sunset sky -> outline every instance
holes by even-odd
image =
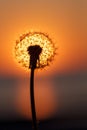
[[[47,67],[42,70],[37,70],[35,75],[36,87],[36,94],[37,110],[38,112],[40,108],[42,112],[38,114],[40,118],[44,118],[49,115],[53,114],[53,111],[61,111],[62,114],[67,111],[67,107],[70,111],[72,106],[76,110],[82,105],[87,108],[87,105],[85,106],[87,99],[87,0],[0,0],[0,93],[2,93],[0,99],[0,106],[1,108],[0,113],[5,111],[6,113],[11,112],[7,106],[6,101],[10,100],[9,102],[11,110],[20,114],[23,116],[29,115],[28,108],[28,100],[26,94],[28,92],[28,76],[31,72],[26,71],[17,64],[13,56],[13,51],[15,44],[15,42],[21,35],[30,31],[37,31],[47,33],[52,40],[57,48],[57,53],[54,58],[54,61]],[[47,103],[43,102],[44,98],[45,91],[48,98]],[[44,109],[40,107],[45,105],[48,104],[47,110],[43,110]],[[7,109],[2,110],[5,105]],[[85,109],[86,114],[87,116],[87,112]],[[62,99],[59,99],[59,95],[60,97]],[[38,97],[39,94],[40,100]],[[26,85],[27,87],[23,87]],[[22,99],[24,99],[23,101],[22,103]],[[78,103],[79,101],[79,105],[77,105]],[[69,96],[71,99],[70,101]],[[40,84],[39,82],[40,79]],[[24,106],[25,103],[25,108]]]

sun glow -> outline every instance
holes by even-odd
[[[27,50],[29,46],[39,45],[42,49],[42,51],[39,57],[39,63],[38,61],[36,67],[38,68],[42,68],[48,65],[49,65],[50,61],[52,61],[55,54],[55,49],[54,45],[52,41],[49,37],[49,36],[43,33],[39,32],[30,32],[26,34],[24,34],[19,38],[20,39],[16,41],[15,49],[14,51],[15,57],[18,63],[22,64],[20,65],[26,68],[29,68],[30,60],[30,55],[29,55]]]

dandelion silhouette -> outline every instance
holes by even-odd
[[[27,52],[28,50],[28,54],[30,54],[30,64],[31,72],[30,85],[30,90],[31,100],[31,104],[32,116],[34,129],[37,130],[36,117],[35,105],[34,96],[34,69],[36,68],[37,60],[39,60],[39,56],[42,50],[42,48],[38,45],[34,45],[36,46],[32,46],[28,47]]]
[[[36,113],[35,107],[34,92],[34,70],[38,68],[42,68],[48,65],[49,65],[50,61],[52,61],[55,54],[55,49],[54,45],[52,41],[48,36],[48,35],[45,34],[40,32],[29,32],[29,33],[22,35],[19,40],[16,41],[15,49],[14,51],[15,57],[18,63],[19,63],[25,68],[31,69],[30,84],[30,94],[31,106],[32,118],[33,126],[34,130],[37,130],[37,126]]]

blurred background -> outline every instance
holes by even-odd
[[[37,116],[39,123],[40,129],[69,129],[79,128],[86,129],[87,127],[87,16],[87,1],[85,0],[24,0],[0,0],[0,61],[0,129],[12,129],[16,130],[20,128],[23,129],[28,129],[28,128],[32,129],[31,117],[30,102],[29,86],[30,80],[29,81],[30,75],[30,70],[26,71],[22,68],[20,66],[15,60],[13,55],[14,51],[15,42],[21,35],[30,31],[39,31],[47,33],[54,43],[57,48],[57,53],[55,57],[53,62],[47,67],[42,70],[35,70],[35,96]]]

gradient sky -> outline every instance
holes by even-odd
[[[15,0],[11,1],[12,0],[0,0],[0,18],[1,16],[0,23],[0,39],[1,47],[0,54],[1,52],[0,61],[0,71],[1,73],[8,72],[10,68],[11,71],[8,73],[14,73],[18,74],[18,70],[20,73],[21,69],[17,68],[13,60],[12,53],[12,49],[15,43],[15,40],[17,40],[21,34],[25,33],[31,30],[41,31],[44,32],[48,33],[58,48],[58,54],[55,58],[55,61],[51,67],[52,68],[48,70],[48,72],[52,70],[52,72],[56,69],[60,73],[67,72],[65,73],[76,71],[87,70],[87,57],[86,59],[87,53],[86,54],[87,48],[87,1],[85,0],[56,0],[52,1],[48,0],[41,1],[43,0],[18,0],[20,1]],[[55,68],[55,63],[57,67],[58,68]]]
[[[86,97],[83,100],[87,101],[87,96],[86,96],[87,92],[87,36],[87,0],[0,0],[0,88],[3,93],[3,94],[0,99],[2,108],[4,107],[3,102],[7,107],[5,99],[4,101],[4,96],[10,95],[10,90],[13,88],[12,93],[13,91],[16,93],[19,89],[19,94],[18,101],[20,107],[16,108],[20,110],[23,105],[20,105],[20,94],[22,99],[22,94],[21,85],[21,81],[23,77],[27,79],[28,80],[28,72],[27,72],[21,68],[20,67],[14,60],[13,55],[13,50],[15,43],[15,42],[19,37],[21,35],[32,30],[35,31],[39,31],[47,33],[52,39],[58,49],[57,50],[57,54],[52,64],[50,64],[50,67],[46,67],[46,68],[40,71],[36,72],[36,79],[39,80],[39,77],[43,86],[46,86],[46,82],[49,90],[48,96],[49,95],[49,98],[48,103],[51,99],[52,103],[54,104],[58,104],[57,105],[52,105],[56,107],[54,108],[53,106],[51,110],[50,110],[51,114],[53,109],[53,112],[55,108],[59,105],[61,109],[61,114],[64,110],[63,108],[67,109],[70,102],[71,103],[73,107],[74,106],[79,103],[75,103],[81,100],[80,91],[84,96],[84,92]],[[15,102],[13,106],[17,103],[15,97],[14,99],[15,95],[14,93],[13,99],[10,103],[11,105],[13,101]],[[8,88],[8,94],[6,92],[6,87],[10,85],[12,88]],[[59,101],[58,94],[61,93],[61,100]],[[29,110],[24,110],[27,108],[24,108],[20,111],[24,112]],[[69,100],[70,95],[73,100],[69,101]],[[53,90],[53,96],[54,97],[50,97],[50,94],[51,96]],[[76,94],[76,99],[72,97]],[[67,82],[64,82],[66,78]],[[50,90],[49,88],[50,84],[51,86]],[[17,86],[19,86],[18,89],[17,91]],[[14,91],[14,87],[16,88],[15,91]],[[58,102],[56,103],[55,100],[57,100]],[[63,82],[67,84],[65,84],[61,83]],[[55,91],[56,89],[57,87],[57,92]],[[44,94],[42,98],[43,100],[44,96]],[[54,103],[52,100],[54,98]],[[61,79],[58,77],[61,76]],[[46,76],[48,76],[47,78],[46,80]],[[50,82],[50,78],[52,79]],[[43,88],[42,86],[42,90],[43,92]],[[53,89],[54,86],[55,89]],[[43,117],[43,115],[40,116]],[[13,83],[14,85],[11,84]],[[60,82],[60,87],[59,85]],[[55,95],[58,97],[54,96]],[[3,101],[2,99],[3,96]],[[78,109],[78,104],[77,107]],[[27,82],[28,85],[28,81]],[[52,91],[51,90],[52,87]]]

